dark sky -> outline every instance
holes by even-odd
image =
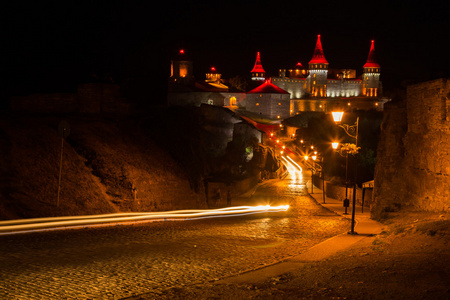
[[[321,34],[324,52],[331,68],[355,68],[359,74],[367,58],[371,39],[375,40],[376,56],[382,68],[381,77],[386,89],[396,87],[402,80],[431,78],[441,75],[448,75],[449,6],[447,1],[384,1],[230,1],[109,1],[11,1],[1,7],[2,47],[2,99],[12,94],[40,91],[47,92],[73,90],[77,83],[88,80],[91,73],[102,75],[108,73],[117,82],[123,82],[127,78],[152,78],[149,88],[159,92],[164,89],[170,68],[170,60],[180,48],[184,48],[194,61],[195,74],[202,79],[209,66],[214,66],[227,78],[237,75],[248,75],[254,63],[256,51],[260,51],[263,65],[269,74],[275,75],[279,67],[289,68],[299,61],[306,65],[311,58],[314,48],[317,34]]]

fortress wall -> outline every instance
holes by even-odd
[[[385,211],[394,211],[406,207],[428,211],[450,211],[450,93],[447,79],[440,79],[413,85],[408,87],[406,99],[400,102],[386,104],[380,139],[377,152],[377,163],[375,173],[374,207],[372,211],[372,216],[379,219]]]

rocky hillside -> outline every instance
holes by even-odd
[[[62,119],[58,117],[48,117],[13,116],[9,114],[0,118],[0,219],[7,219],[67,215],[77,215],[127,211],[154,211],[196,207],[200,208],[206,205],[204,194],[201,185],[194,189],[184,168],[153,142],[148,133],[138,126],[137,121],[127,120],[110,120],[82,117],[64,117],[70,125],[70,135],[63,142],[63,156],[60,200],[57,206],[58,181],[61,150],[61,138],[58,134],[58,124]]]

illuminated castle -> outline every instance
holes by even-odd
[[[326,60],[319,34],[313,55],[306,68],[299,62],[292,70],[280,69],[279,76],[271,79],[266,80],[266,73],[262,65],[260,52],[257,52],[254,66],[250,73],[252,82],[245,93],[242,89],[236,89],[227,81],[222,78],[220,73],[214,68],[207,72],[205,80],[196,80],[193,75],[193,62],[188,59],[184,51],[180,51],[177,58],[171,61],[171,75],[169,79],[168,105],[193,105],[198,106],[205,104],[238,108],[245,108],[245,110],[270,119],[281,120],[288,118],[305,111],[327,112],[337,107],[345,107],[351,110],[383,110],[383,105],[389,100],[381,97],[380,66],[375,59],[374,41],[372,41],[367,61],[363,66],[363,72],[360,78],[356,78],[356,69],[330,69],[328,61]]]
[[[307,98],[312,99],[341,97],[345,98],[352,97],[381,97],[381,83],[379,79],[381,67],[375,60],[374,40],[372,40],[368,58],[363,68],[363,73],[361,78],[356,78],[356,70],[352,69],[329,69],[329,64],[325,57],[319,34],[317,40],[312,59],[308,62],[308,69],[304,68],[301,63],[297,64],[294,69],[289,70],[287,75],[286,69],[279,69],[279,77],[273,78],[272,83],[285,90],[291,94],[291,99],[303,99]]]

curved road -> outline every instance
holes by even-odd
[[[300,173],[292,172],[283,180],[270,180],[260,185],[251,197],[233,199],[232,205],[291,205],[288,211],[236,217],[214,218],[186,221],[157,222],[137,225],[34,233],[0,237],[0,299],[119,299],[144,294],[149,298],[156,298],[168,288],[214,280],[277,262],[300,253],[312,246],[347,229],[349,222],[323,208],[308,196],[305,190],[306,179]]]

